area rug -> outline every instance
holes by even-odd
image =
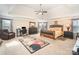
[[[39,50],[47,46],[48,44],[49,46],[49,43],[43,40],[35,39],[28,42],[27,42],[22,39],[20,40],[19,40],[22,44],[31,54],[34,53]]]
[[[3,42],[2,39],[1,41],[0,39],[0,46]]]

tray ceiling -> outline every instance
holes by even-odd
[[[1,14],[5,15],[3,14],[7,14],[11,15],[9,14],[13,15],[12,14],[24,16],[29,16],[27,15],[35,17],[34,11],[41,9],[40,8],[40,4],[1,4],[0,7],[0,16]],[[60,15],[59,13],[61,12],[62,15],[61,16],[64,14],[70,14],[68,13],[72,14],[73,12],[73,14],[77,13],[78,15],[79,11],[79,5],[75,4],[42,4],[42,7],[43,9],[48,11],[48,15],[51,17],[57,16]],[[27,13],[28,12],[30,13]],[[58,14],[57,14],[57,13],[58,13]]]

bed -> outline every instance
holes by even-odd
[[[54,35],[54,38],[56,38],[60,36],[63,36],[64,32],[63,29],[63,25],[50,25],[49,29],[48,30],[48,31],[55,32],[53,35]]]
[[[59,37],[64,35],[63,26],[64,25],[50,25],[49,29],[47,30],[42,30],[40,34],[40,36],[43,36],[48,38],[55,39]]]

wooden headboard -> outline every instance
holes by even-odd
[[[50,28],[57,27],[63,27],[63,25],[50,25]]]
[[[50,28],[61,27],[63,31],[63,25],[50,25],[49,29]]]

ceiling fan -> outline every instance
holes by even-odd
[[[41,14],[42,16],[45,12],[46,13],[48,12],[42,9],[42,4],[40,4],[40,10],[36,11],[35,10],[36,14]]]

